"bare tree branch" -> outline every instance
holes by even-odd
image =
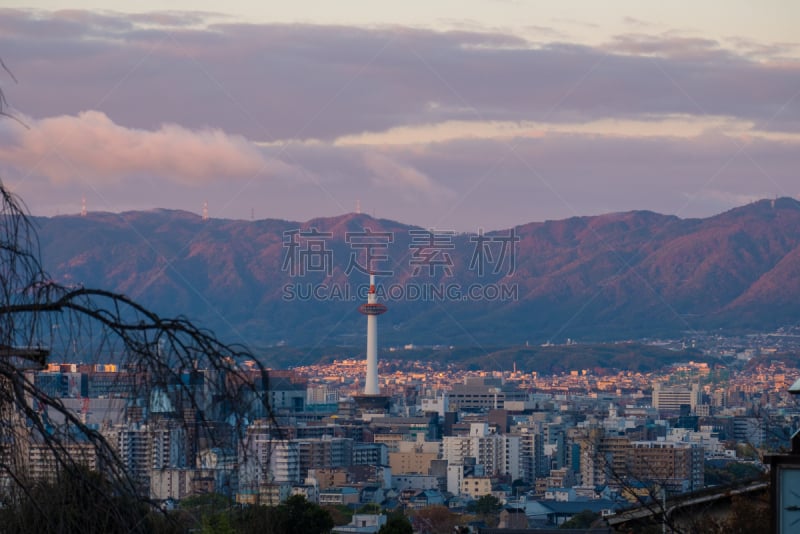
[[[43,509],[37,498],[41,483],[29,471],[34,452],[52,460],[55,475],[97,496],[96,506],[129,530],[143,531],[143,518],[130,515],[130,499],[146,504],[150,496],[143,491],[142,484],[129,469],[107,430],[87,423],[57,395],[50,394],[37,382],[36,373],[51,364],[73,358],[82,361],[115,362],[132,385],[124,402],[149,407],[155,398],[165,398],[170,405],[167,424],[182,426],[192,447],[186,464],[193,466],[199,448],[219,447],[237,454],[246,453],[247,426],[256,417],[266,417],[278,428],[268,400],[269,373],[246,347],[225,343],[184,317],[162,317],[126,296],[112,291],[60,284],[47,274],[42,265],[37,234],[23,202],[0,182],[0,496],[3,504],[23,503],[40,512],[37,525],[47,523],[46,531],[75,531],[77,527],[68,507]],[[0,90],[0,115],[5,115],[6,99]],[[0,59],[0,67],[16,80]],[[87,462],[101,477],[87,470]]]

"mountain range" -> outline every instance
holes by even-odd
[[[352,346],[363,353],[366,321],[357,311],[368,289],[368,271],[376,271],[378,297],[390,310],[379,318],[381,345],[505,346],[574,340],[600,341],[650,337],[684,337],[718,329],[742,332],[771,329],[800,321],[800,202],[790,198],[758,201],[708,218],[682,218],[642,210],[530,223],[510,229],[474,234],[422,228],[356,213],[307,221],[205,219],[189,212],[169,210],[36,217],[44,267],[59,282],[116,290],[136,299],[161,315],[184,315],[217,332],[224,339],[253,346]]]

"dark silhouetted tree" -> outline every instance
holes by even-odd
[[[268,534],[326,534],[333,529],[334,523],[330,513],[315,503],[307,501],[303,495],[295,495],[290,497],[283,503],[276,506],[253,506],[245,508],[233,524],[237,527],[237,531],[245,534],[249,533]]]
[[[559,527],[563,529],[586,529],[592,527],[596,520],[600,518],[600,514],[595,513],[589,510],[583,510],[566,521]]]
[[[484,522],[489,526],[494,526],[498,523],[499,517],[499,513],[502,507],[500,500],[493,495],[489,494],[480,497],[476,500],[470,503],[467,507],[467,511],[476,514],[480,520]]]
[[[3,532],[150,532],[148,495],[99,428],[86,424],[58,395],[49,393],[36,379],[35,372],[76,352],[85,363],[112,357],[135,377],[133,398],[145,403],[155,395],[170,395],[173,421],[181,422],[206,447],[221,446],[233,451],[246,436],[246,425],[253,413],[270,414],[267,398],[268,374],[245,347],[228,344],[183,317],[165,318],[124,295],[109,290],[62,284],[47,274],[40,259],[36,229],[21,200],[0,181],[0,496],[8,521],[2,525]],[[204,369],[207,374],[202,393],[220,409],[212,416],[202,409],[194,379]],[[30,469],[32,450],[52,466],[49,480],[36,479]],[[5,114],[5,97],[0,91],[0,114]],[[13,523],[23,517],[27,524]]]
[[[408,518],[401,514],[393,514],[387,518],[387,522],[379,529],[378,534],[413,534],[414,530]]]
[[[413,525],[416,532],[428,534],[449,534],[453,532],[459,521],[459,516],[445,506],[438,505],[424,508],[416,511],[411,519]]]

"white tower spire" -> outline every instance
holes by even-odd
[[[367,303],[360,305],[359,310],[362,314],[367,315],[367,335],[366,366],[366,375],[364,393],[366,395],[379,395],[378,374],[377,327],[377,316],[387,311],[387,306],[377,302],[377,298],[375,282],[375,275],[371,273]]]

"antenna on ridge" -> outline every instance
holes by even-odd
[[[361,214],[361,210],[360,199],[357,199],[356,202],[356,214]]]
[[[203,207],[202,220],[206,221],[207,219],[208,221],[208,203],[209,202],[205,201]]]
[[[85,196],[86,195],[82,196],[82,205],[80,214],[83,218],[84,217],[87,215],[87,211],[86,200]]]

